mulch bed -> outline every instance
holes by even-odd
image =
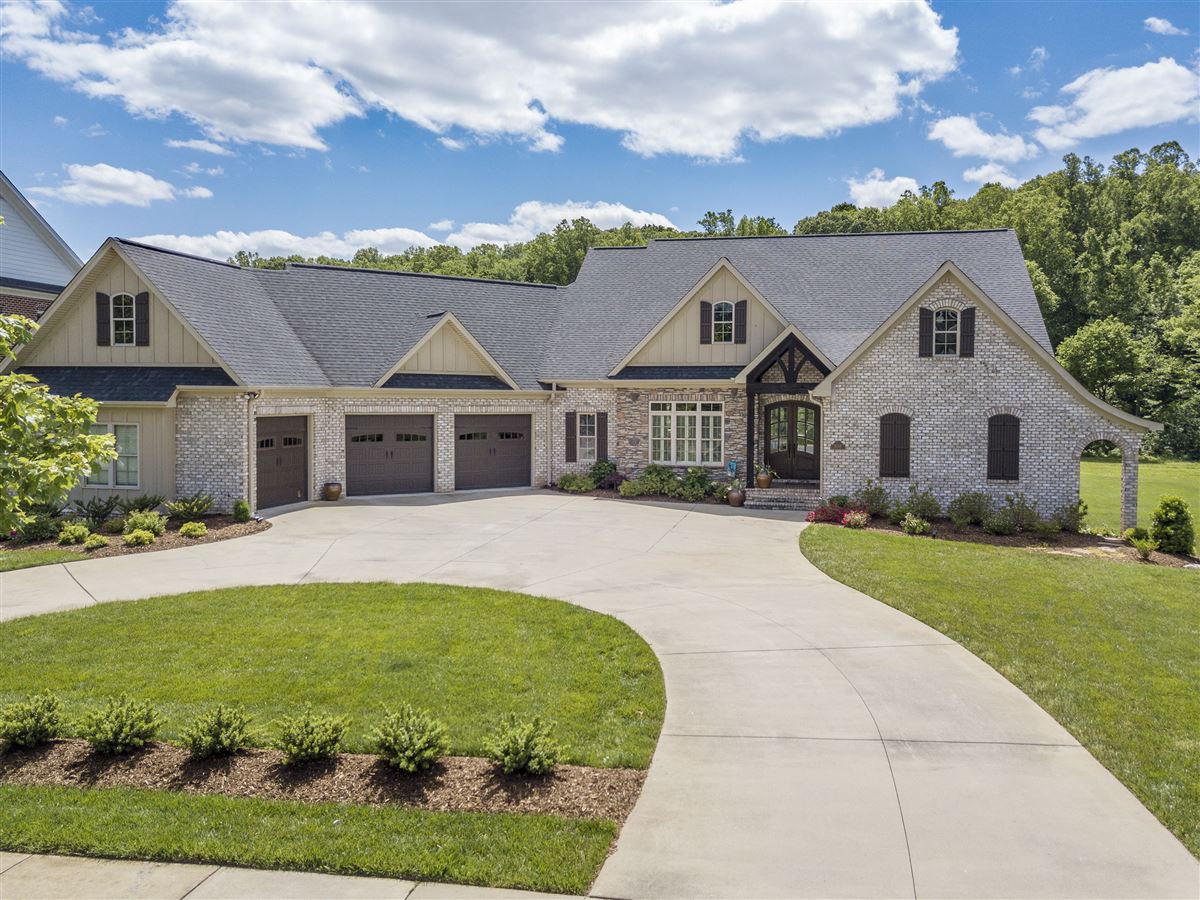
[[[1069,532],[1061,532],[1045,535],[1023,532],[1010,535],[992,535],[977,526],[969,526],[962,530],[955,529],[948,521],[938,520],[931,523],[936,531],[936,539],[1023,548],[1035,551],[1101,558],[1125,563],[1152,564],[1181,568],[1200,564],[1200,557],[1152,552],[1148,561],[1141,560],[1134,548],[1120,539]],[[902,528],[877,517],[866,530],[903,534]]]
[[[200,538],[185,538],[177,532],[183,521],[171,519],[166,530],[153,544],[142,546],[126,546],[121,535],[99,532],[109,539],[110,546],[92,551],[84,551],[81,545],[60,545],[54,540],[26,543],[7,543],[1,546],[14,550],[37,549],[58,549],[78,552],[81,558],[98,558],[149,552],[220,541],[243,536],[265,530],[272,526],[268,520],[257,521],[253,519],[243,523],[236,522],[231,515],[209,515],[201,519],[208,528],[207,534]]]
[[[645,777],[644,771],[560,765],[548,776],[505,776],[490,760],[470,757],[445,757],[425,773],[410,775],[397,771],[375,755],[342,754],[331,760],[285,767],[280,751],[257,748],[206,760],[192,760],[187,750],[157,741],[141,751],[118,756],[96,755],[84,740],[56,740],[37,748],[13,750],[0,756],[0,783],[43,786],[96,787],[126,787],[295,801],[379,805],[393,804],[429,810],[541,814],[623,822],[636,801]]]

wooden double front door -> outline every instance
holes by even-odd
[[[808,480],[819,481],[820,469],[820,432],[819,407],[800,401],[785,401],[768,404],[765,409],[766,438],[765,457],[767,463],[780,479]]]

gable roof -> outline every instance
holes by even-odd
[[[4,247],[4,265],[0,267],[0,285],[17,290],[28,290],[41,293],[57,293],[68,279],[84,265],[65,241],[4,173],[0,170],[0,198],[20,218],[21,222],[8,221],[0,229],[0,247]],[[44,280],[53,277],[53,281]]]
[[[543,374],[562,380],[603,379],[641,339],[675,308],[678,302],[723,256],[789,324],[796,326],[832,363],[840,363],[944,262],[951,259],[992,297],[1035,341],[1049,351],[1051,347],[1015,232],[1006,230],[652,240],[646,247],[593,248],[567,293]]]
[[[436,313],[426,317],[435,324],[425,330],[421,337],[408,348],[392,367],[377,380],[376,386],[383,386],[385,382],[392,380],[405,364],[418,352],[421,347],[433,339],[434,335],[444,330],[451,330],[481,359],[484,364],[492,369],[498,379],[509,388],[520,389],[518,385],[496,360],[461,323],[453,313],[448,311],[444,313]]]

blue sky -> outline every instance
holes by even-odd
[[[345,254],[366,243],[393,252],[413,243],[522,240],[565,215],[587,214],[605,227],[629,217],[690,227],[708,208],[774,216],[784,225],[839,201],[885,204],[906,186],[944,179],[960,194],[971,194],[982,180],[1018,181],[1055,168],[1067,150],[1106,161],[1114,152],[1173,139],[1200,157],[1197,3],[992,3],[656,5],[640,4],[306,6],[164,3],[6,4],[0,10],[0,166],[85,259],[106,236],[150,237],[163,244],[222,258],[235,250]]]

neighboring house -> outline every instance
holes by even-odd
[[[243,496],[260,508],[317,498],[324,482],[342,482],[348,496],[546,484],[606,457],[630,475],[648,465],[701,466],[751,479],[756,462],[772,465],[781,484],[747,502],[795,507],[880,480],[896,495],[919,481],[945,503],[961,492],[1023,493],[1047,513],[1078,498],[1080,451],[1094,439],[1112,440],[1124,451],[1123,521],[1133,521],[1138,451],[1144,432],[1160,428],[1093,397],[1056,363],[1015,233],[993,231],[651,241],[648,247],[593,248],[569,287],[295,264],[283,270],[246,269],[111,238],[63,291],[16,364],[62,393],[81,392],[102,401],[99,427],[116,433],[119,456],[80,491],[211,492],[224,509]]]
[[[0,314],[20,314],[36,320],[42,315],[62,289],[82,266],[82,262],[62,239],[5,175],[0,171],[0,217],[4,218],[0,230]]]

